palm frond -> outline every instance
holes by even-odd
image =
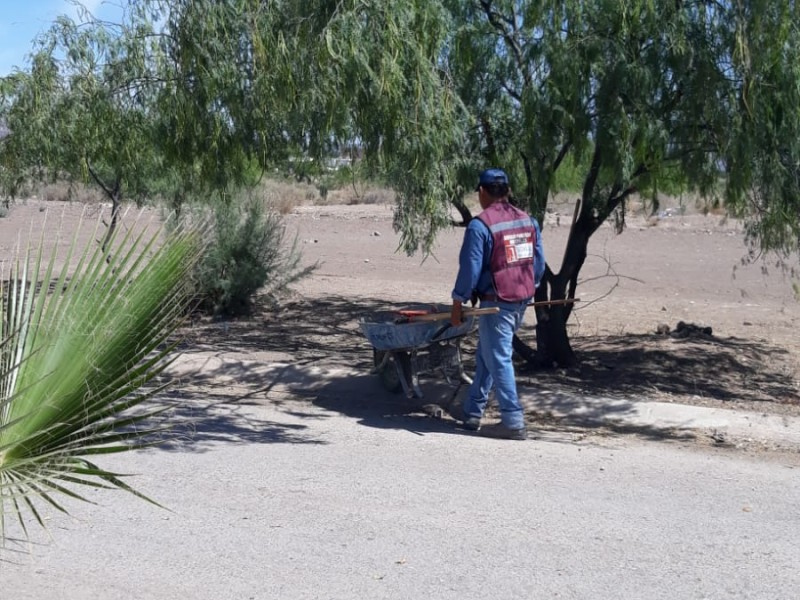
[[[32,244],[18,251],[7,282],[0,281],[0,542],[5,538],[6,515],[15,516],[27,536],[26,517],[44,524],[36,503],[37,499],[59,510],[65,509],[53,496],[85,500],[73,487],[114,487],[142,496],[122,481],[121,476],[98,467],[81,456],[109,454],[153,443],[153,436],[165,429],[154,420],[168,408],[151,402],[168,385],[156,380],[174,358],[175,344],[170,339],[187,310],[192,270],[204,250],[203,225],[185,224],[167,229],[162,224],[147,223],[142,212],[128,230],[119,229],[105,250],[93,241],[79,248],[77,231],[69,245],[63,267],[56,269],[58,245],[45,255],[45,228],[37,250]]]

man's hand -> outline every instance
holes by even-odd
[[[457,327],[463,324],[463,312],[462,301],[454,300],[452,305],[451,312],[451,317],[450,322],[453,327]]]

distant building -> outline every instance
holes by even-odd
[[[352,160],[347,157],[334,157],[326,160],[325,165],[328,170],[337,170],[341,168],[351,166]]]

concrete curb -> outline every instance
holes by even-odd
[[[696,437],[708,437],[721,444],[731,444],[756,442],[800,449],[800,418],[773,414],[652,401],[633,401],[603,397],[580,397],[551,392],[535,392],[529,389],[520,388],[520,396],[529,413],[550,415],[562,422],[577,425],[608,426],[619,429],[629,428],[634,431],[668,432],[692,434]]]

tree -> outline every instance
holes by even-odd
[[[188,278],[204,250],[204,226],[185,224],[163,235],[163,225],[154,229],[141,219],[123,236],[120,229],[110,240],[106,252],[91,239],[83,249],[77,243],[77,231],[62,269],[56,269],[57,243],[49,257],[41,251],[45,237],[53,233],[44,227],[38,250],[34,244],[19,253],[7,284],[0,286],[0,506],[0,541],[5,539],[7,516],[15,516],[25,531],[29,516],[44,526],[36,500],[66,512],[58,496],[82,499],[79,486],[119,488],[141,495],[126,484],[122,477],[94,463],[89,457],[134,449],[153,442],[152,436],[164,427],[157,418],[169,405],[150,402],[169,384],[158,378],[173,359],[175,340],[171,337],[192,300]]]
[[[566,164],[583,166],[580,201],[562,264],[557,272],[549,267],[537,300],[574,298],[590,238],[612,215],[621,229],[626,205],[635,191],[657,192],[663,179],[677,180],[749,220],[751,241],[767,250],[797,247],[798,51],[797,7],[791,0],[742,2],[534,1],[529,0],[313,0],[308,2],[180,2],[172,14],[171,31],[201,32],[205,39],[223,42],[213,54],[191,43],[200,33],[173,39],[174,64],[191,65],[192,93],[181,102],[225,114],[223,135],[239,141],[239,147],[264,154],[272,142],[313,154],[332,141],[358,140],[365,147],[366,162],[383,173],[399,193],[395,224],[407,252],[431,252],[454,204],[467,219],[471,216],[459,200],[480,167],[499,163],[512,173],[518,198],[541,220],[558,172]],[[537,362],[568,365],[575,361],[565,327],[572,311],[570,304],[538,309]]]
[[[536,300],[573,298],[590,239],[602,223],[615,214],[623,227],[626,202],[638,190],[651,190],[656,204],[660,178],[677,175],[686,185],[713,199],[723,195],[729,208],[750,219],[752,240],[767,249],[785,248],[797,244],[797,183],[798,139],[797,82],[798,33],[795,2],[530,2],[515,0],[447,1],[458,26],[446,57],[455,83],[475,125],[466,154],[494,164],[503,164],[523,183],[521,196],[533,214],[542,219],[556,173],[567,159],[586,166],[579,205],[560,271],[549,270]],[[565,329],[572,308],[570,304],[537,309],[539,362],[567,365],[575,361]],[[757,211],[747,208],[755,200]]]
[[[263,170],[284,163],[292,156],[320,158],[333,146],[357,141],[365,153],[365,163],[399,190],[403,208],[397,211],[397,228],[403,232],[403,243],[408,251],[432,247],[436,231],[450,224],[449,203],[451,199],[462,113],[437,61],[447,32],[447,13],[439,3],[422,0],[264,1],[245,0],[164,2],[155,0],[145,3],[168,14],[161,46],[170,70],[158,112],[174,116],[163,139],[170,157],[197,156],[206,181],[240,177],[255,163]]]
[[[158,138],[164,164],[177,172],[184,190],[210,185],[220,189],[297,155],[319,157],[332,145],[357,141],[365,150],[365,162],[399,191],[395,222],[405,252],[432,252],[438,231],[450,225],[453,205],[467,219],[471,217],[460,199],[474,183],[474,173],[486,164],[500,164],[511,173],[518,199],[541,221],[559,172],[566,165],[583,167],[579,208],[559,271],[549,268],[536,300],[573,298],[592,234],[612,216],[621,230],[628,200],[635,192],[649,192],[654,203],[662,180],[677,180],[749,220],[750,242],[767,250],[795,249],[800,230],[796,220],[798,196],[798,8],[793,0],[732,2],[533,0],[226,0],[139,0],[137,16],[146,23],[163,18],[164,27],[156,34],[150,81],[157,81],[146,115],[158,118]],[[575,361],[566,330],[571,304],[538,309],[537,363],[569,365]]]
[[[11,133],[0,145],[0,185],[6,195],[13,197],[27,180],[62,179],[95,183],[113,204],[107,237],[113,236],[123,198],[141,200],[153,192],[164,178],[157,142],[156,122],[152,109],[153,95],[160,85],[152,69],[155,58],[152,28],[149,21],[137,18],[118,24],[99,22],[85,12],[79,23],[62,16],[36,41],[29,72],[19,72],[0,80],[0,112]]]
[[[119,24],[100,21],[84,10],[77,21],[62,16],[36,42],[29,72],[19,72],[0,81],[0,122],[8,122],[11,134],[0,142],[0,191],[13,198],[27,180],[49,178],[85,181],[100,186],[113,205],[106,239],[114,234],[123,199],[138,201],[165,199],[177,213],[189,201],[213,208],[224,226],[215,228],[215,234],[229,233],[230,239],[217,240],[213,260],[222,265],[238,264],[197,289],[209,295],[203,305],[230,313],[249,307],[254,293],[269,281],[286,283],[308,274],[309,269],[300,269],[297,248],[285,248],[280,217],[264,212],[247,214],[227,205],[243,197],[238,187],[255,183],[261,170],[289,153],[280,124],[290,120],[277,94],[272,104],[261,102],[254,94],[253,63],[246,60],[254,55],[250,21],[241,19],[240,7],[250,3],[167,3],[142,1],[129,3]],[[247,253],[247,269],[241,264],[242,256],[222,255],[221,250]],[[268,71],[273,83],[280,73]],[[234,224],[230,215],[241,217]]]

